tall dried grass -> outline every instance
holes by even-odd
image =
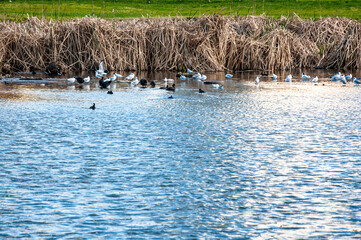
[[[105,60],[106,65],[109,70],[181,70],[186,67],[194,69],[211,71],[256,69],[261,70],[281,70],[299,68],[311,68],[317,66],[327,68],[348,68],[353,69],[361,67],[361,23],[355,20],[343,18],[326,18],[315,21],[301,19],[294,15],[289,18],[274,19],[262,16],[252,16],[235,18],[219,16],[206,16],[198,18],[171,18],[119,20],[108,20],[87,17],[64,22],[43,20],[36,18],[30,18],[22,23],[6,22],[0,22],[0,68],[2,72],[9,71],[28,71],[32,66],[38,69],[45,69],[49,63],[54,62],[64,70],[92,70],[96,68],[101,59]]]

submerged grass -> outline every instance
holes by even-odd
[[[0,68],[3,73],[21,71],[29,71],[32,66],[39,70],[44,70],[50,63],[54,62],[63,70],[79,71],[96,69],[100,61],[104,59],[108,70],[182,70],[187,68],[210,71],[237,70],[282,70],[298,68],[310,68],[317,67],[339,69],[339,68],[360,69],[361,65],[361,23],[355,20],[344,18],[325,18],[317,20],[304,20],[295,15],[289,18],[284,17],[277,19],[263,16],[229,17],[213,15],[196,18],[158,18],[154,19],[146,18],[126,20],[109,20],[87,17],[65,21],[55,21],[36,18],[30,18],[22,23],[6,22],[0,22]]]

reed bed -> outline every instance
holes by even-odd
[[[207,16],[196,18],[158,18],[154,19],[146,18],[127,20],[110,20],[86,17],[63,22],[34,18],[30,18],[22,23],[8,22],[0,22],[0,68],[3,73],[27,71],[32,67],[38,70],[44,70],[50,63],[54,63],[64,71],[95,70],[103,58],[108,70],[183,70],[188,67],[199,71],[250,70],[286,70],[300,68],[357,69],[361,68],[361,22],[345,18],[325,18],[314,21],[302,19],[293,14],[293,17],[276,19],[262,16],[251,16],[234,18],[221,16]]]

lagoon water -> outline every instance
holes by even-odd
[[[174,94],[157,88],[140,88],[121,83],[116,84],[111,96],[93,83],[83,89],[64,83],[27,84],[23,83],[0,84],[0,238],[53,239],[167,239],[171,238],[196,239],[306,239],[361,239],[361,87],[325,81],[325,86],[297,81],[293,83],[262,81],[259,87],[254,86],[252,73],[227,81],[218,74],[209,75],[209,80],[220,80],[225,89],[218,90],[193,80],[177,81]],[[88,109],[94,101],[97,110]],[[197,93],[199,88],[205,89],[204,95]]]

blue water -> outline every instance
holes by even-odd
[[[126,84],[117,84],[112,96],[92,85],[83,89],[65,84],[56,85],[22,84],[0,85],[0,238],[55,239],[122,239],[126,238],[143,239],[226,239],[230,238],[243,239],[361,239],[361,87],[348,86],[344,87],[336,83],[315,86],[310,83],[288,83],[261,82],[260,87],[255,87],[251,78],[228,81],[222,80],[225,90],[217,90],[194,80],[176,82],[176,92],[172,93],[156,88],[134,88]],[[94,101],[97,110],[88,109]],[[204,94],[197,93],[199,88],[206,90]]]

